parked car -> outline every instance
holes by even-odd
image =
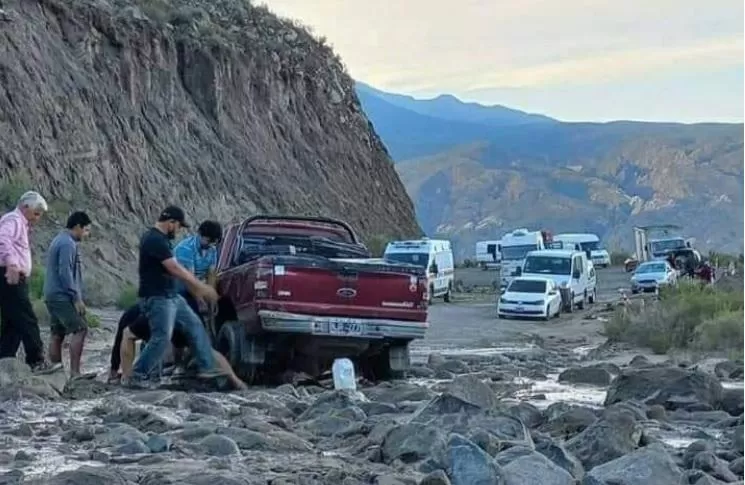
[[[667,261],[661,260],[654,260],[639,264],[630,279],[632,293],[636,294],[640,292],[655,291],[662,287],[676,285],[678,274]]]
[[[513,279],[499,298],[497,310],[498,318],[523,317],[541,318],[545,320],[560,315],[562,306],[561,297],[555,282],[551,278],[531,277],[520,276]]]
[[[363,375],[373,379],[384,379],[405,371],[410,363],[409,344],[413,339],[423,338],[427,329],[427,276],[424,268],[417,265],[373,259],[347,223],[329,218],[290,216],[255,216],[228,228],[221,244],[218,265],[218,310],[210,326],[216,348],[224,354],[237,373],[250,383],[291,369],[317,376],[330,368],[335,358],[348,357],[356,363]]]

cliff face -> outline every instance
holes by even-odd
[[[100,302],[114,299],[120,282],[134,277],[137,238],[167,203],[181,204],[194,222],[209,217],[228,223],[256,212],[320,214],[344,218],[365,238],[381,234],[400,237],[419,234],[413,207],[385,149],[361,109],[352,82],[332,50],[293,23],[279,19],[265,9],[240,0],[107,1],[103,0],[13,0],[3,3],[0,26],[0,178],[17,186],[20,179],[47,196],[53,206],[47,226],[63,223],[70,209],[86,209],[96,218],[95,236],[83,250],[88,276],[88,287]],[[36,256],[41,257],[54,228],[45,226],[35,233]]]

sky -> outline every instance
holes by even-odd
[[[353,78],[383,90],[427,99],[447,92],[465,101],[502,105],[572,121],[638,120],[692,122],[708,121],[743,122],[743,0],[455,0],[264,0],[265,4],[278,15],[298,20],[328,41],[341,57]]]

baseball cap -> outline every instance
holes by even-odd
[[[186,222],[185,213],[179,206],[172,205],[165,208],[161,213],[159,217],[159,221],[164,221],[173,220],[180,223],[181,226],[188,229],[191,225]]]

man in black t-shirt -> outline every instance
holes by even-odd
[[[217,301],[217,294],[214,288],[199,281],[196,277],[177,262],[172,253],[171,244],[180,228],[188,228],[183,210],[175,206],[169,206],[161,212],[158,222],[143,235],[140,242],[139,267],[139,305],[149,322],[151,335],[134,364],[132,376],[122,384],[134,387],[149,387],[159,381],[163,358],[176,326],[188,337],[201,378],[212,378],[222,374],[215,366],[210,340],[200,319],[177,292],[176,279],[183,281],[194,295],[207,301]]]

